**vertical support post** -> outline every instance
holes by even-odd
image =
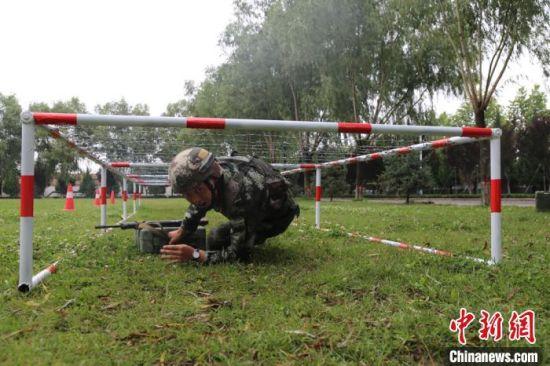
[[[21,114],[20,118],[22,131],[21,144],[21,171],[20,194],[20,241],[19,264],[19,282],[18,287],[19,291],[24,292],[30,291],[32,287],[33,267],[33,252],[34,200],[34,175],[35,131],[34,120],[31,113],[26,112]]]
[[[137,193],[136,188],[137,190],[136,184],[137,183],[133,182],[133,191],[132,195],[133,205],[133,213],[135,216],[136,212],[136,205]]]
[[[493,262],[497,263],[501,261],[502,257],[501,226],[501,143],[500,134],[490,140],[490,159],[491,181],[491,257]]]
[[[141,201],[143,189],[143,186],[142,185],[138,185],[138,207],[141,207]]]
[[[127,180],[124,176],[123,178],[122,197],[122,209],[123,213],[122,214],[123,221],[126,221],[127,219]]]
[[[322,194],[321,177],[321,169],[317,167],[316,170],[316,180],[315,201],[315,224],[317,229],[321,228],[320,227],[320,207]]]
[[[100,225],[104,226],[105,225],[107,224],[107,172],[106,170],[103,166],[101,169],[101,179],[100,198],[101,218]]]
[[[420,168],[422,168],[423,156],[423,150],[420,150],[419,153]],[[419,144],[423,142],[423,135],[420,135],[419,138]],[[423,195],[423,190],[421,187],[418,192],[420,194],[418,195]]]

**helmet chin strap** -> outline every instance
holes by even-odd
[[[211,202],[210,207],[212,207],[214,202],[217,201],[218,197],[218,193],[216,188],[217,178],[215,177],[211,177],[205,181],[204,182],[206,186],[207,186],[211,193]],[[212,179],[214,181],[214,185],[212,181]]]
[[[214,206],[214,202],[219,203],[220,196],[219,191],[219,187],[220,177],[222,176],[221,172],[224,170],[215,162],[213,163],[217,165],[217,169],[216,171],[215,169],[215,173],[212,175],[206,180],[204,182],[209,189],[210,190],[212,199],[211,198],[211,203],[210,207]]]

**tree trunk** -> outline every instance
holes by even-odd
[[[361,200],[362,198],[361,194],[360,193],[360,184],[361,180],[360,173],[360,164],[358,161],[356,164],[356,170],[355,189],[355,199],[357,200]]]
[[[479,154],[479,179],[481,190],[481,204],[486,206],[489,205],[489,196],[490,198],[489,189],[490,185],[489,170],[489,142],[484,140],[479,142],[480,147]],[[475,122],[477,127],[486,127],[485,116],[485,108],[481,107],[481,108],[475,110]]]

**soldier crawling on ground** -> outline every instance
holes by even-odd
[[[241,260],[248,261],[253,246],[264,243],[267,238],[275,236],[285,231],[295,217],[299,215],[299,207],[292,198],[288,182],[268,164],[257,158],[236,156],[215,158],[213,154],[202,148],[195,147],[181,151],[172,161],[169,170],[170,179],[175,188],[191,203],[179,229],[169,233],[170,242],[161,249],[162,258],[174,262],[182,262],[193,260],[203,263],[215,263],[223,261]],[[204,248],[194,247],[185,242],[186,237],[197,229],[200,221],[211,208],[227,217],[229,221],[211,230],[207,237]]]

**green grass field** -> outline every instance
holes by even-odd
[[[502,265],[491,267],[456,258],[446,258],[406,251],[347,237],[341,228],[387,239],[427,245],[461,254],[489,257],[489,215],[488,208],[423,205],[397,205],[363,202],[323,202],[322,225],[333,230],[326,232],[313,230],[314,214],[313,201],[300,201],[302,215],[289,230],[256,250],[252,263],[199,267],[193,264],[167,265],[155,256],[140,254],[133,245],[133,232],[115,231],[99,237],[94,229],[100,213],[88,200],[76,200],[76,213],[62,212],[63,200],[35,200],[35,273],[57,259],[62,259],[58,272],[29,294],[19,294],[16,289],[18,268],[18,200],[0,200],[0,364],[86,364],[235,364],[442,364],[446,347],[458,346],[456,334],[449,332],[449,323],[463,306],[479,317],[479,310],[502,311],[506,336],[510,311],[531,309],[536,312],[537,346],[542,346],[547,360],[549,352],[549,272],[550,214],[535,213],[533,208],[504,207],[503,218],[505,256]],[[182,217],[186,204],[182,199],[145,200],[136,219],[176,219]],[[482,342],[477,338],[478,321],[467,330],[468,344],[473,345],[527,346],[525,341]],[[118,221],[121,212],[118,204],[109,215],[109,222]],[[212,226],[224,219],[219,214],[209,215]]]

